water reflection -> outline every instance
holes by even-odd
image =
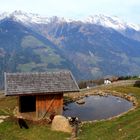
[[[133,103],[126,100],[122,98],[114,96],[106,96],[108,97],[101,96],[95,95],[97,96],[92,96],[84,97],[83,100],[85,100],[85,104],[82,104],[80,105],[75,102],[70,103],[66,106],[63,107],[66,108],[64,107],[68,108],[63,112],[64,116],[74,116],[79,117],[82,121],[93,120],[97,120],[106,119],[120,114],[132,108],[133,104]]]

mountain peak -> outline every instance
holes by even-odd
[[[50,17],[44,17],[38,14],[28,13],[24,12],[20,10],[16,10],[11,13],[5,12],[1,14],[0,15],[0,20],[4,19],[5,18],[11,18],[16,21],[21,22],[26,25],[35,24],[47,24],[51,22],[59,23],[68,22],[66,23],[72,22],[76,22],[78,21],[73,19],[69,19],[61,17],[61,18],[56,16]],[[135,24],[129,23],[127,23],[115,16],[109,17],[111,16],[106,16],[102,14],[97,15],[91,16],[90,16],[83,20],[77,20],[80,21],[84,23],[87,23],[100,25],[107,28],[113,28],[113,29],[121,31],[126,29],[129,28],[138,31],[140,31],[140,26]]]
[[[85,19],[85,20],[83,21],[88,23],[100,25],[108,28],[112,28],[116,30],[125,30],[127,28],[131,28],[137,31],[138,31],[140,30],[140,26],[139,25],[127,23],[120,19],[116,16],[111,16],[113,17],[103,15],[101,14],[98,15],[90,16]]]
[[[35,23],[39,24],[42,23],[47,24],[49,20],[47,17],[43,17],[37,14],[29,13],[24,12],[20,10],[16,10],[11,13],[5,12],[0,15],[0,20],[4,19],[5,18],[11,18],[16,21],[21,22],[25,24]]]
[[[20,10],[16,10],[14,11],[10,14],[15,15],[20,15],[25,14],[27,13]]]

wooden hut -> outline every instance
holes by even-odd
[[[5,73],[5,95],[8,96],[17,96],[18,100],[18,112],[23,116],[34,117],[32,118],[40,119],[50,115],[52,113],[58,114],[62,114],[63,108],[63,94],[67,92],[75,92],[79,91],[79,88],[73,76],[70,71],[59,71],[57,72],[48,72],[20,73]]]

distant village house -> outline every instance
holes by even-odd
[[[105,86],[106,85],[113,83],[108,79],[105,79],[104,82]]]
[[[117,81],[118,79],[118,77],[114,76],[106,76],[104,79],[104,84],[107,85],[112,83],[113,82]]]

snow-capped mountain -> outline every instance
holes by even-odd
[[[40,15],[31,13],[28,13],[20,11],[15,11],[11,13],[5,12],[0,15],[0,20],[7,18],[11,18],[16,21],[25,23],[26,24],[30,23],[43,24],[44,23],[45,24],[49,22],[49,18],[45,17],[41,17]]]
[[[135,29],[133,30],[140,31],[140,25],[138,25],[130,23],[125,22],[117,17],[115,16],[111,17],[103,15],[96,15],[94,16],[90,16],[84,20],[84,22],[94,24],[100,25],[105,27],[112,28],[116,30],[124,30],[128,28]]]
[[[10,18],[16,21],[21,22],[27,25],[30,24],[48,24],[50,22],[70,22],[74,21],[70,19],[60,18],[56,16],[50,17],[44,17],[38,14],[31,13],[27,13],[19,10],[18,12],[17,10],[11,13],[5,12],[1,14],[0,15],[0,20],[2,20],[6,18]]]
[[[116,17],[109,17],[102,15],[95,16],[89,17],[83,20],[69,20],[65,18],[53,17],[43,17],[39,15],[30,13],[26,13],[21,11],[15,11],[12,13],[6,13],[0,14],[0,80],[0,86],[3,81],[2,76],[5,71],[9,72],[26,71],[41,71],[61,69],[68,69],[72,71],[72,72],[78,80],[85,79],[97,78],[102,77],[106,75],[139,75],[140,69],[140,35],[139,26],[126,23]]]
[[[52,17],[44,17],[38,14],[28,13],[24,12],[19,10],[18,12],[17,10],[11,13],[5,12],[1,14],[0,15],[0,20],[4,19],[5,18],[11,18],[16,21],[21,22],[27,25],[34,24],[47,24],[51,22],[60,22],[58,23],[67,22],[77,22],[78,20],[63,18],[63,17],[61,18],[56,16]],[[136,31],[140,31],[140,25],[124,22],[124,21],[115,16],[109,17],[110,16],[100,15],[102,14],[98,15],[90,16],[82,20],[79,20],[80,22],[85,23],[95,24],[100,25],[105,27],[110,28],[117,30],[126,30],[128,28],[132,29]]]

